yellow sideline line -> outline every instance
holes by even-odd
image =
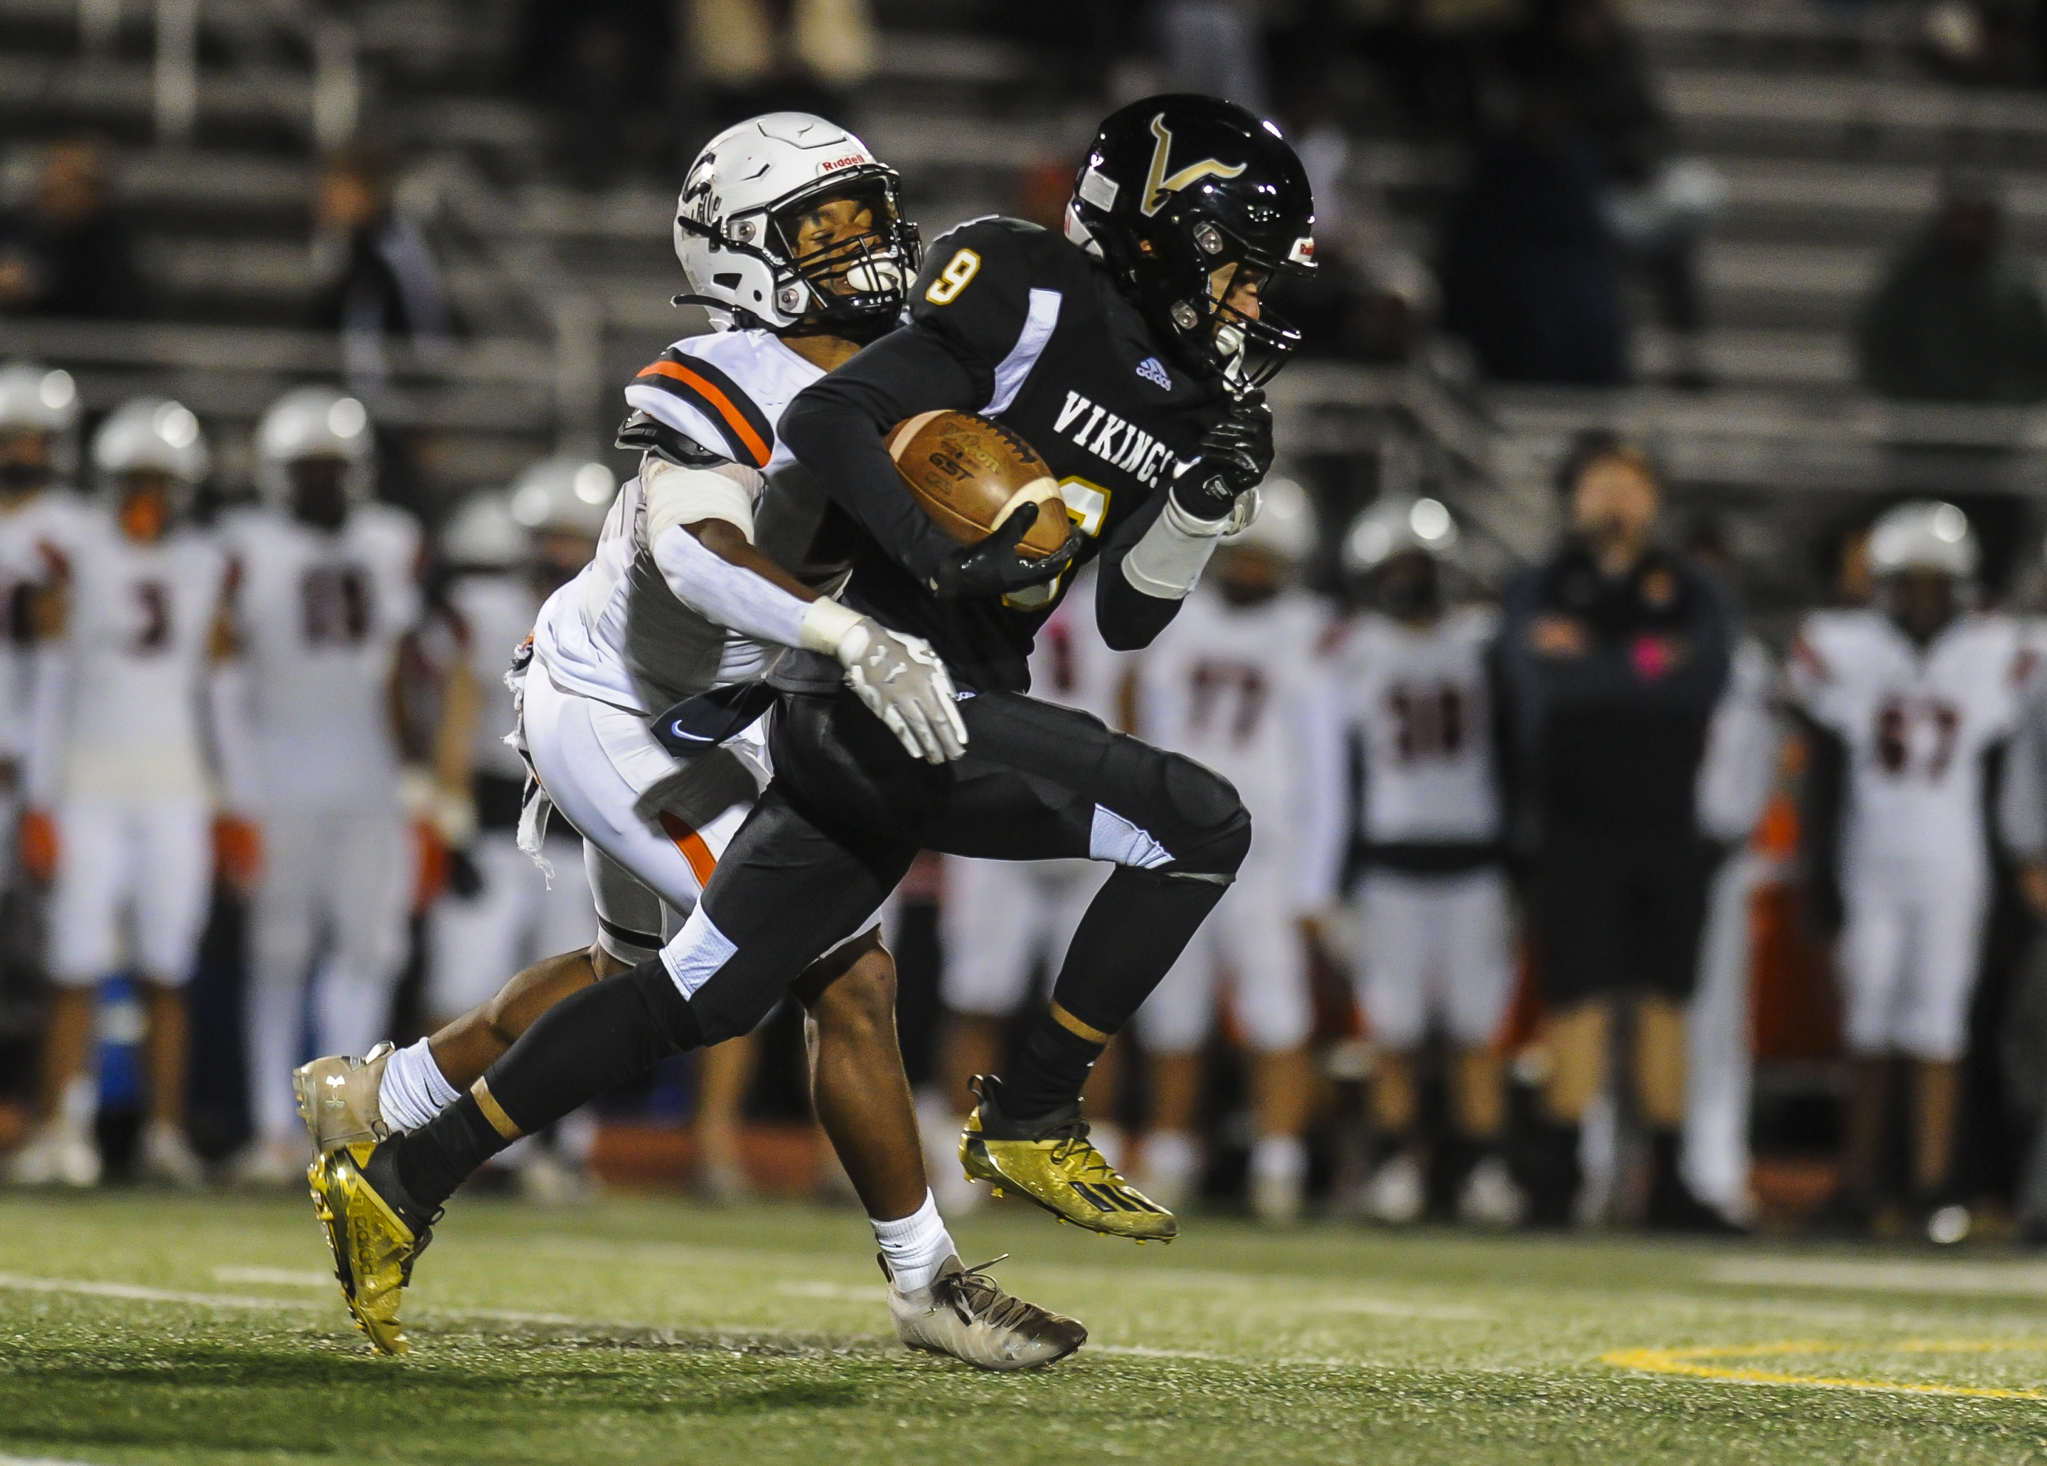
[[[2047,1400],[2047,1392],[1999,1387],[1952,1385],[1789,1373],[1750,1367],[1727,1367],[1698,1361],[1837,1352],[1871,1346],[1820,1340],[1804,1340],[1742,1346],[1709,1346],[1674,1349],[1644,1348],[1611,1351],[1599,1357],[1603,1364],[1639,1372],[1743,1383],[1797,1386],[1843,1390],[2011,1400]],[[1945,1353],[1977,1353],[2047,1349],[2047,1339],[1973,1340],[1903,1340],[1878,1347],[1887,1352]]]

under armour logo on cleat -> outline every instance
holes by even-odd
[[[1135,367],[1137,375],[1166,391],[1172,390],[1174,384],[1169,371],[1156,356],[1148,357]]]

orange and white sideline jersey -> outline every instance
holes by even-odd
[[[275,511],[257,510],[231,517],[222,530],[238,579],[234,605],[241,651],[248,673],[254,796],[265,808],[302,810],[395,807],[400,759],[391,724],[389,687],[397,644],[419,617],[420,530],[410,517],[385,505],[357,505],[338,532],[322,532]]]
[[[214,630],[227,586],[227,558],[213,537],[195,529],[176,529],[157,543],[137,542],[121,532],[110,516],[95,514],[74,529],[68,548],[65,634],[52,651],[62,658],[63,675],[48,687],[53,705],[39,709],[29,785],[38,800],[84,800],[126,804],[208,804],[213,792],[202,712]]]
[[[545,604],[535,634],[536,652],[558,687],[634,711],[655,713],[686,696],[762,675],[777,651],[707,619],[681,602],[665,582],[647,543],[643,489],[636,478],[625,483],[606,521],[595,560]],[[794,464],[776,431],[780,415],[795,395],[825,374],[768,332],[739,329],[676,341],[624,390],[628,402],[715,454],[763,474],[778,473]],[[755,509],[768,488],[765,479],[755,485]]]
[[[1233,607],[1217,593],[1199,586],[1145,654],[1140,665],[1139,732],[1147,740],[1200,761],[1233,783],[1253,818],[1253,863],[1297,862],[1311,804],[1324,793],[1313,786],[1308,749],[1326,667],[1320,650],[1331,618],[1327,607],[1306,592],[1287,591],[1257,606]]]
[[[1945,628],[1922,653],[1884,614],[1875,610],[1823,611],[1810,616],[1792,646],[1789,671],[1793,695],[1810,716],[1845,740],[1849,770],[1843,850],[1844,875],[1877,869],[1954,871],[1979,868],[1986,858],[1983,823],[1982,754],[2014,731],[2032,661],[2011,618],[1998,614],[1964,615]]]

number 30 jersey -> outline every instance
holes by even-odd
[[[419,529],[411,518],[385,505],[355,506],[339,531],[324,532],[267,509],[234,516],[223,531],[236,567],[235,620],[250,683],[250,720],[259,796],[265,807],[293,809],[378,808],[395,804],[399,756],[392,725],[390,682],[397,645],[421,613],[416,574],[420,551]]]
[[[1842,848],[1844,871],[1869,872],[1873,867],[1950,870],[1978,865],[1985,859],[1983,754],[2014,731],[2028,662],[2015,621],[1998,614],[1964,615],[1945,628],[1923,652],[1878,610],[1820,612],[1809,617],[1791,650],[1790,677],[1794,698],[1815,721],[1844,740],[1848,763],[1846,824]]]

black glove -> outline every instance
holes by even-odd
[[[941,560],[930,579],[930,587],[941,601],[964,596],[1000,596],[1053,580],[1069,566],[1083,544],[1081,534],[1070,524],[1064,545],[1042,558],[1025,557],[1017,548],[1037,520],[1039,511],[1035,502],[1018,505],[985,539],[959,548]]]
[[[1274,455],[1272,417],[1261,392],[1254,391],[1232,404],[1226,415],[1202,438],[1198,458],[1175,478],[1170,493],[1183,512],[1196,519],[1213,522],[1229,516],[1239,495],[1257,486],[1269,473]]]

